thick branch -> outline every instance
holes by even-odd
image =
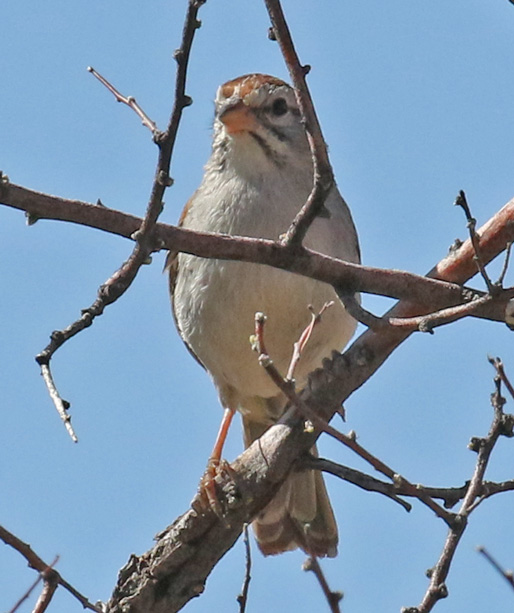
[[[121,572],[117,586],[108,608],[109,613],[131,612],[160,613],[177,611],[190,599],[203,591],[206,579],[215,564],[234,544],[246,523],[271,499],[278,486],[285,478],[296,460],[310,449],[319,433],[304,429],[304,421],[292,407],[279,423],[271,428],[231,464],[238,491],[230,483],[225,485],[219,495],[222,506],[226,509],[226,521],[222,521],[212,513],[201,515],[190,509],[160,535],[157,544],[142,557],[133,557]],[[308,387],[299,395],[309,408],[328,421],[340,405],[374,373],[393,351],[411,334],[394,328],[386,328],[375,332],[369,331],[360,336],[344,354],[336,354],[324,363],[324,368],[310,375]],[[504,248],[507,234],[512,233],[512,227],[507,225],[513,217],[514,202],[511,202],[481,229],[481,251],[485,261],[491,260]],[[446,258],[437,265],[430,274],[446,281],[462,284],[477,272],[472,249],[464,246],[456,254]],[[427,306],[406,301],[400,303],[389,312],[389,316],[409,316],[425,312]]]
[[[447,256],[431,273],[429,278],[401,271],[387,270],[347,263],[303,248],[292,248],[269,240],[195,232],[157,222],[152,237],[155,251],[163,248],[185,252],[204,257],[262,263],[316,279],[352,291],[359,291],[407,300],[425,306],[410,311],[411,316],[422,315],[437,309],[469,301],[477,292],[469,292],[458,285],[457,277],[451,277],[451,270],[457,265],[465,267],[465,278],[469,279],[477,272],[473,257],[473,248],[469,239],[456,251]],[[29,213],[31,219],[51,219],[71,222],[98,229],[130,239],[141,225],[141,218],[99,205],[42,194],[8,182],[0,183],[0,203]],[[485,262],[489,262],[503,250],[509,241],[514,240],[514,198],[502,208],[479,232],[481,239],[481,250]],[[504,322],[506,303],[511,293],[473,314]],[[438,275],[438,268],[449,273],[449,284],[444,276]]]

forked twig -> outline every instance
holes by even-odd
[[[43,575],[41,572],[33,583],[22,596],[8,612],[9,613],[15,613],[19,608],[30,596],[34,590],[39,584],[43,579]],[[58,561],[60,556],[56,556],[53,561],[48,568],[53,568]]]
[[[154,139],[159,149],[158,165],[145,216],[139,228],[130,237],[137,243],[129,257],[114,274],[100,287],[97,298],[91,307],[84,309],[79,319],[63,330],[52,333],[50,344],[35,358],[44,373],[46,383],[51,397],[73,440],[77,438],[70,425],[68,410],[70,404],[61,397],[53,380],[50,369],[50,362],[56,350],[65,342],[92,324],[93,320],[104,312],[105,307],[114,302],[129,288],[143,264],[148,263],[151,253],[160,249],[162,245],[154,237],[155,225],[163,208],[163,198],[165,191],[173,182],[169,174],[172,154],[183,109],[191,104],[191,98],[185,94],[186,76],[190,53],[195,32],[201,25],[197,18],[198,10],[205,0],[189,0],[182,36],[181,47],[173,54],[177,64],[174,103],[166,132],[157,132],[154,124],[139,107],[133,98],[123,96],[105,79],[92,69],[89,70],[115,95],[116,99],[127,104],[134,109],[154,135]]]
[[[287,381],[294,381],[294,373],[303,351],[309,340],[310,339],[315,326],[321,321],[322,316],[327,309],[334,305],[333,300],[324,304],[318,313],[315,313],[312,306],[308,306],[312,316],[310,324],[303,331],[298,341],[293,344],[293,354],[286,377]]]
[[[326,459],[307,456],[301,460],[300,466],[329,473],[343,480],[367,491],[379,493],[388,497],[401,505],[407,511],[411,510],[411,505],[398,496],[412,497],[411,489],[403,487],[401,483],[390,483],[382,481],[362,472]],[[464,498],[469,488],[469,482],[459,487],[447,487],[449,488],[427,486],[420,484],[414,484],[416,490],[422,490],[430,498],[443,500],[445,508],[450,509]],[[481,501],[499,493],[514,491],[514,479],[500,482],[483,481],[479,496]]]
[[[6,544],[10,546],[20,553],[27,561],[29,566],[43,575],[43,580],[51,584],[60,585],[73,595],[81,604],[83,608],[91,610],[97,613],[102,613],[101,609],[93,604],[84,596],[70,584],[62,578],[62,577],[52,566],[47,564],[33,551],[31,547],[2,526],[0,526],[0,539]],[[47,602],[48,597],[51,597],[55,588],[51,591],[49,587],[41,596],[40,600],[42,603]],[[45,610],[40,608],[39,611]]]
[[[477,459],[474,472],[454,523],[450,527],[447,537],[438,561],[430,571],[430,583],[420,605],[403,609],[404,613],[429,613],[440,599],[447,597],[448,593],[446,582],[452,561],[458,545],[467,525],[468,517],[483,499],[484,476],[493,449],[500,436],[513,436],[514,416],[503,413],[503,406],[505,402],[501,395],[501,378],[498,374],[495,378],[495,390],[491,397],[491,401],[494,411],[493,420],[488,435],[481,439],[476,438],[472,440],[471,449],[477,452]]]
[[[254,347],[259,354],[258,361],[264,367],[268,375],[289,400],[301,413],[307,421],[305,428],[315,428],[331,436],[352,450],[377,470],[389,478],[395,484],[403,488],[427,506],[450,527],[455,519],[455,514],[449,512],[427,495],[423,490],[418,488],[368,451],[357,442],[355,434],[345,435],[327,423],[303,402],[294,389],[292,382],[284,379],[280,374],[266,350],[264,340],[264,329],[266,318],[264,314],[258,312],[255,317],[255,324]]]

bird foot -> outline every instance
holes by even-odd
[[[211,458],[209,462],[206,470],[200,481],[197,493],[191,504],[193,509],[199,513],[205,514],[209,509],[225,522],[225,516],[219,494],[220,488],[226,484],[235,486],[235,482],[234,478],[235,474],[227,460]],[[223,499],[228,498],[224,494]]]

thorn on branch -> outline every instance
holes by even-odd
[[[31,226],[35,224],[40,218],[39,216],[35,214],[28,211],[26,211],[25,214],[26,222],[28,226]]]

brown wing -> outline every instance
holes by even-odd
[[[179,262],[178,260],[179,252],[175,251],[169,251],[165,262],[164,271],[167,271],[169,276],[169,289],[172,308],[172,312],[176,327],[186,347],[195,360],[204,368],[205,368],[201,361],[184,338],[183,334],[180,328],[175,309],[174,293],[179,272]],[[178,222],[178,227],[182,226],[194,196],[186,203]]]

